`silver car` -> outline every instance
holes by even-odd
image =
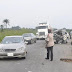
[[[29,43],[28,44],[36,43],[36,36],[32,33],[26,33],[22,35],[25,41]]]
[[[6,58],[13,57],[26,58],[26,52],[27,54],[26,48],[26,44],[25,44],[23,39],[22,36],[6,36],[2,41],[0,44],[0,58]]]

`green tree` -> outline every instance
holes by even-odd
[[[3,22],[4,23],[6,24],[6,29],[8,24],[9,26],[9,20],[8,19],[4,19]]]

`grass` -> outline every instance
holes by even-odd
[[[0,43],[4,37],[7,36],[20,35],[24,34],[25,33],[34,33],[35,35],[36,31],[37,30],[31,29],[23,29],[25,28],[18,30],[3,30],[3,32],[0,31]]]

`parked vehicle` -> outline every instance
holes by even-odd
[[[15,57],[22,58],[26,58],[26,52],[27,54],[26,47],[23,37],[22,39],[22,36],[6,36],[2,41],[0,45],[0,58],[10,58]]]
[[[24,39],[24,41],[28,42],[28,44],[36,43],[36,36],[32,33],[26,33],[22,35]]]
[[[48,34],[48,24],[46,23],[39,23],[39,25],[35,28],[37,28],[37,32],[36,35],[37,39],[46,39],[46,38]]]
[[[67,43],[69,38],[69,35],[67,31],[65,30],[59,29],[61,30],[56,30],[54,33],[54,42],[57,43]]]
[[[70,38],[71,40],[72,38],[72,31],[69,32]]]

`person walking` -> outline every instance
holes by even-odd
[[[44,59],[49,59],[49,55],[51,58],[51,60],[49,61],[53,61],[53,49],[54,43],[52,30],[50,29],[48,29],[48,34],[47,38],[46,43],[47,54],[47,58]]]

